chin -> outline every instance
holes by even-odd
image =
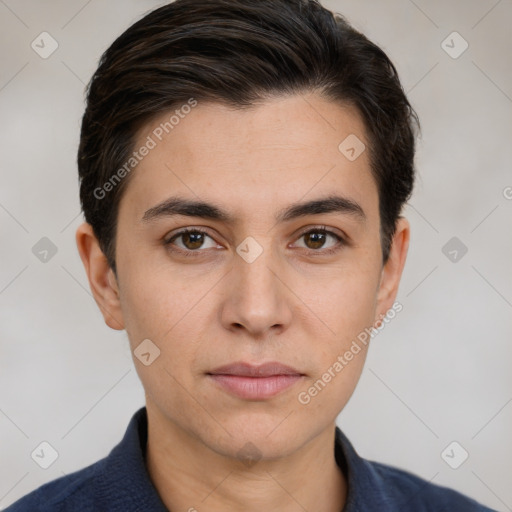
[[[226,430],[219,427],[216,438],[211,440],[215,446],[209,446],[221,455],[236,458],[242,458],[267,460],[285,457],[300,447],[308,438],[307,431],[303,430],[305,426],[302,422],[300,431],[296,422],[286,417],[288,412],[284,412],[278,415],[241,413],[241,417],[222,423]]]

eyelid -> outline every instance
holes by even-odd
[[[328,234],[332,234],[333,236],[337,236],[342,239],[346,241],[348,240],[348,236],[342,231],[338,229],[325,225],[312,225],[314,226],[309,226],[300,231],[298,237],[300,237],[310,232],[315,230],[324,232]]]
[[[166,236],[164,236],[164,241],[167,242],[180,235],[183,234],[190,232],[199,232],[209,235],[207,236],[211,236],[210,234],[207,230],[207,228],[198,226],[188,226],[183,228],[179,228],[170,233],[166,234]]]
[[[175,239],[182,235],[189,233],[197,233],[202,234],[207,236],[213,240],[218,244],[214,236],[209,232],[207,228],[201,227],[187,226],[189,227],[181,228],[179,229],[168,236],[165,236],[163,240],[164,245],[169,245]],[[195,251],[188,251],[191,252],[198,252],[199,250]]]
[[[305,235],[312,232],[321,232],[326,235],[334,237],[337,241],[336,246],[326,249],[322,248],[317,250],[305,248],[299,248],[308,252],[314,256],[325,256],[335,254],[345,247],[350,245],[348,236],[346,236],[344,232],[339,233],[336,229],[323,225],[318,225],[314,226],[310,226],[301,231],[296,238],[296,241],[301,239]]]

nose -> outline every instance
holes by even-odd
[[[232,331],[245,330],[254,338],[265,339],[286,329],[291,322],[292,312],[290,301],[293,296],[287,286],[285,271],[277,258],[274,258],[270,248],[266,248],[252,261],[236,254],[231,271],[226,277],[227,281],[227,296],[222,306],[221,317],[222,323],[225,328]]]

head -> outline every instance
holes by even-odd
[[[149,408],[171,427],[186,432],[219,454],[233,455],[249,440],[262,448],[264,458],[287,454],[332,424],[352,394],[362,369],[369,343],[359,343],[360,349],[338,372],[335,364],[359,336],[393,307],[408,247],[410,227],[400,211],[412,192],[414,177],[414,138],[418,120],[401,87],[395,68],[383,51],[347,23],[312,0],[179,0],[153,11],[125,31],[104,54],[89,85],[78,156],[81,202],[86,222],[77,230],[77,243],[97,302],[109,327],[127,331]],[[225,391],[209,375],[216,367],[242,360],[256,365],[274,360],[297,369],[302,377],[284,391],[268,399],[243,399]],[[328,372],[332,376],[312,400],[297,399]],[[135,355],[145,339],[145,349],[147,366]],[[294,413],[270,436],[266,437],[292,409]]]

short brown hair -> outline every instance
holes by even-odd
[[[138,128],[159,114],[191,100],[211,100],[238,108],[250,107],[270,96],[315,91],[330,100],[355,106],[362,117],[368,134],[371,169],[379,191],[380,230],[383,262],[387,261],[392,239],[402,207],[412,193],[414,178],[415,127],[419,128],[418,117],[407,100],[394,66],[384,51],[351,26],[344,17],[328,11],[316,0],[177,0],[151,12],[130,27],[105,51],[87,89],[87,103],[82,122],[78,159],[81,204],[86,221],[90,224],[111,267],[115,271],[115,245],[118,205],[131,174],[127,174],[105,197],[98,197],[98,192],[133,153]]]

